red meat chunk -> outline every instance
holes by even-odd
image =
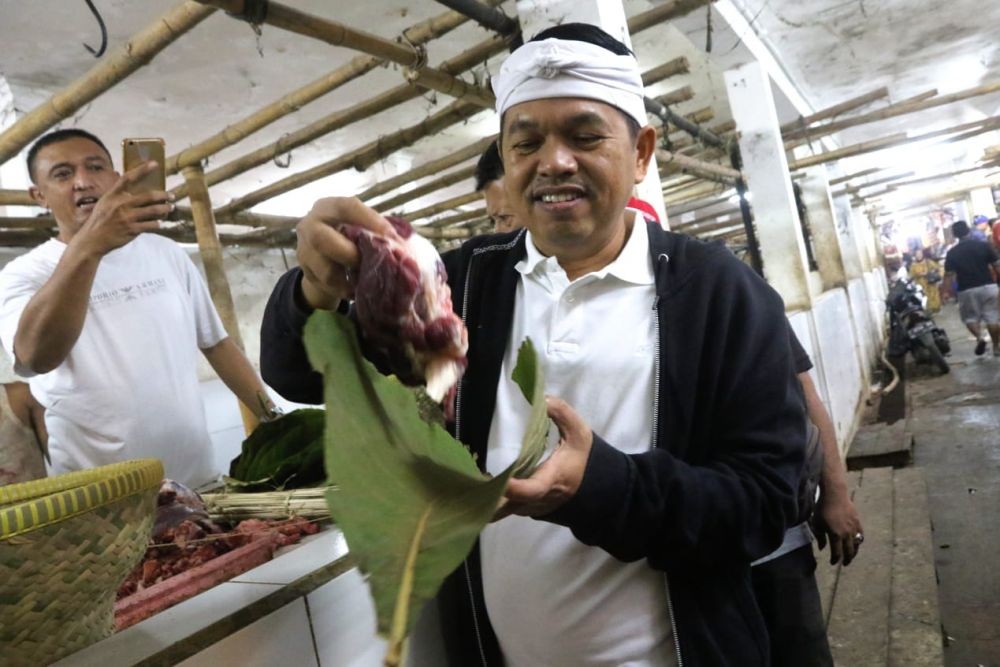
[[[427,395],[439,403],[457,383],[466,367],[467,333],[462,321],[452,310],[451,294],[443,264],[432,244],[414,232],[410,224],[401,218],[390,216],[386,219],[394,226],[397,235],[393,237],[374,234],[358,227],[348,226],[342,230],[360,249],[360,265],[352,275],[355,291],[355,306],[359,323],[366,340],[387,354],[395,366],[394,370],[402,382],[413,385],[426,384]]]

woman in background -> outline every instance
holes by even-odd
[[[940,287],[943,277],[940,264],[925,254],[923,249],[919,248],[914,251],[914,256],[909,268],[910,276],[923,290],[927,300],[927,309],[932,313],[938,312],[941,307],[941,300]]]

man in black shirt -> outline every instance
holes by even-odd
[[[1000,312],[998,308],[998,288],[990,269],[991,265],[1000,270],[1000,259],[992,247],[986,242],[971,238],[969,226],[965,221],[959,220],[952,225],[952,232],[959,242],[947,253],[945,267],[948,278],[956,278],[961,319],[977,339],[975,354],[982,355],[986,348],[986,340],[982,335],[981,322],[985,321],[993,347],[993,355],[1000,358]]]

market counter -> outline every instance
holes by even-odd
[[[106,667],[122,665],[184,665],[188,666],[263,665],[361,667],[380,667],[386,644],[376,636],[373,607],[364,581],[347,556],[347,545],[337,527],[331,527],[277,552],[274,559],[191,598],[55,663],[62,667]]]

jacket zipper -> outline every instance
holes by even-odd
[[[654,364],[654,397],[652,435],[652,447],[656,446],[658,434],[660,384],[661,347],[660,322],[658,308],[661,296],[657,295],[653,302],[654,320],[654,333],[656,342]],[[663,577],[673,639],[678,667],[683,667],[683,660],[680,648],[679,640],[670,590],[669,580],[665,571]],[[656,261],[664,260],[668,262],[670,257],[665,254],[660,254]]]
[[[481,634],[468,560],[466,559],[463,564],[470,601],[476,641],[483,667],[489,667],[486,657]],[[475,258],[476,252],[470,258],[465,279],[461,318],[464,326],[466,323],[466,318],[470,280],[472,272],[472,263]],[[461,434],[460,430],[461,422],[461,402],[463,382],[460,380],[455,399],[455,438],[460,441]]]

